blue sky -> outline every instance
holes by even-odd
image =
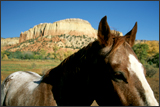
[[[137,20],[138,24],[138,28],[136,40],[159,40],[159,1],[1,1],[1,37],[5,38],[14,37],[19,37],[21,32],[22,32],[26,31],[38,24],[47,22],[48,23],[52,23],[59,20],[70,18],[78,18],[83,19],[89,21],[93,28],[98,29],[99,22],[101,18],[107,15],[107,21],[110,27],[115,29],[125,34],[132,29],[132,28]]]

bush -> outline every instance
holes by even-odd
[[[151,65],[154,63],[154,65],[155,63],[158,68],[159,66],[159,53],[156,54],[151,58],[146,61]]]
[[[148,54],[147,52],[149,48],[147,44],[137,44],[132,47],[132,48],[134,51],[138,58],[141,62],[142,63],[146,62],[148,55]]]
[[[17,51],[13,53],[13,57],[17,59],[21,59],[22,57],[22,52],[21,51]]]
[[[146,62],[144,65],[144,66],[146,70],[146,77],[151,77],[155,74],[156,74],[157,71],[156,71],[154,67]]]
[[[22,59],[33,59],[34,57],[34,56],[33,52],[29,51],[24,51],[22,54]]]

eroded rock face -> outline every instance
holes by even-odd
[[[19,38],[17,37],[13,38],[5,38],[7,39],[1,38],[1,45],[2,47],[7,45],[11,45],[19,43]]]
[[[117,31],[115,30],[111,30],[111,34],[112,33],[118,36],[123,36],[122,32]]]
[[[97,38],[97,30],[94,29],[88,21],[77,18],[70,18],[72,19],[68,19],[57,21],[53,23],[42,23],[38,25],[36,25],[32,28],[27,31],[23,32],[21,32],[19,42],[20,43],[26,40],[37,38],[39,36],[56,35],[66,34],[67,35],[73,35],[77,36],[88,35],[86,36]],[[121,33],[118,35],[122,36],[124,35],[120,32],[114,31],[111,32],[116,33]]]
[[[88,21],[76,18],[71,18],[73,19],[68,19],[62,20],[52,23],[42,23],[40,24],[35,26],[27,31],[21,33],[20,36],[19,42],[21,43],[22,42],[29,39],[33,39],[39,36],[54,35],[62,35],[60,34],[73,35],[77,36],[82,35],[86,35],[90,37],[95,37],[96,39],[97,34],[97,30],[94,29]]]

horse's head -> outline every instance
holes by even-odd
[[[141,63],[132,49],[132,47],[134,44],[135,39],[137,30],[137,23],[136,21],[135,25],[132,30],[128,32],[125,36],[117,36],[113,34],[111,34],[109,26],[107,22],[106,21],[106,17],[102,18],[99,24],[98,33],[98,41],[100,45],[102,48],[99,53],[103,58],[102,68],[100,72],[108,72],[105,74],[109,76],[107,77],[110,78],[110,83],[112,84],[115,95],[116,95],[120,105],[159,105],[156,100],[154,96],[153,92],[147,81],[145,77],[145,73],[146,73],[145,69]],[[111,96],[112,98],[112,94],[111,92]]]

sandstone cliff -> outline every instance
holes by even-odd
[[[23,32],[21,32],[19,42],[20,43],[30,39],[34,39],[38,37],[38,36],[42,36],[53,35],[51,36],[64,34],[67,35],[71,35],[80,36],[87,35],[89,37],[97,38],[97,30],[94,29],[88,21],[76,18],[70,18],[72,19],[68,19],[57,21],[53,23],[42,23],[38,25],[36,25],[32,28],[27,31]],[[120,36],[122,36],[124,35],[120,32],[114,31],[114,30],[111,32],[115,33],[119,33]]]
[[[13,37],[15,38],[8,38],[4,39],[6,38],[1,38],[1,47],[8,45],[11,45],[19,43],[19,38],[17,37]]]
[[[56,35],[66,34],[67,35],[73,35],[77,36],[82,35],[88,35],[90,37],[96,37],[97,33],[97,32],[91,25],[88,21],[80,19],[72,18],[73,19],[68,19],[62,20],[52,23],[42,23],[38,25],[35,26],[27,31],[21,33],[20,36],[19,42],[21,43],[22,42],[26,40],[32,39],[37,37],[39,36]]]

